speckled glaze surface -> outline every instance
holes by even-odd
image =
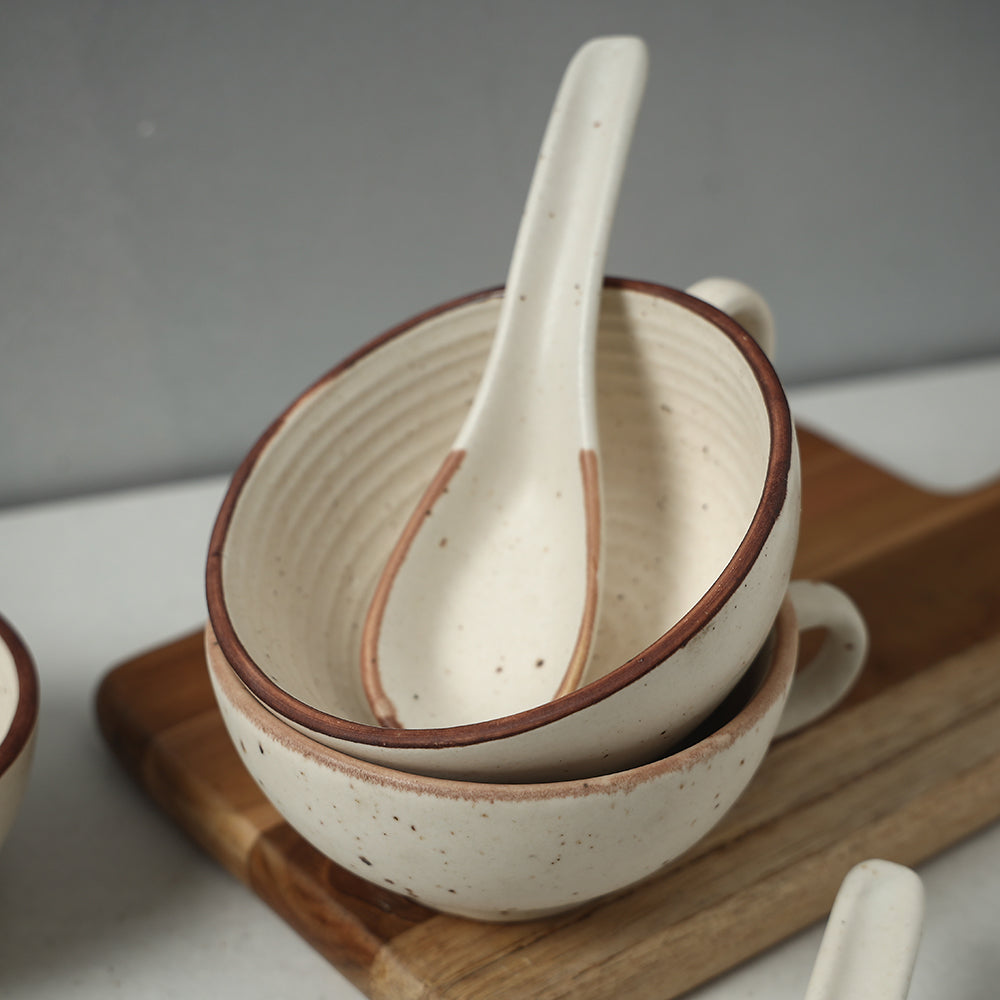
[[[763,643],[784,596],[797,541],[800,500],[799,457],[784,392],[762,348],[729,315],[693,295],[648,283],[608,279],[603,297],[597,345],[598,428],[603,468],[604,589],[588,668],[579,689],[543,705],[476,724],[435,727],[432,695],[414,690],[412,697],[429,700],[422,729],[379,727],[361,688],[359,663],[361,631],[378,577],[404,525],[460,426],[480,378],[499,308],[500,290],[487,291],[444,305],[397,327],[359,351],[303,394],[260,439],[234,476],[213,532],[206,575],[210,620],[225,656],[243,682],[273,712],[331,747],[389,766],[448,777],[500,780],[550,780],[615,771],[656,755],[698,724],[735,684]]]
[[[792,598],[783,605],[770,639],[744,678],[705,728],[706,734],[673,754],[616,774],[553,783],[507,784],[464,782],[410,774],[353,758],[307,738],[259,705],[233,673],[208,627],[205,641],[211,679],[227,730],[246,767],[286,820],[323,854],[361,877],[444,911],[477,919],[514,920],[541,916],[608,894],[641,880],[688,849],[720,820],[749,782],[778,728],[785,705],[816,694],[793,683],[798,644],[798,628]],[[832,703],[811,704],[811,715]],[[829,640],[835,653],[844,636]]]
[[[38,685],[36,669],[26,646],[20,637],[5,619],[0,618],[0,845],[4,840],[12,825],[23,796],[31,765],[38,714]]]

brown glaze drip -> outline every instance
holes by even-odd
[[[383,727],[397,729],[403,728],[398,720],[395,705],[386,693],[381,682],[378,660],[378,643],[388,598],[401,566],[418,532],[465,457],[465,450],[453,450],[448,454],[427,488],[405,526],[389,557],[376,586],[372,601],[364,621],[361,640],[361,677],[365,693],[377,720]]]
[[[585,602],[577,639],[567,670],[554,697],[558,698],[576,689],[583,673],[589,654],[596,622],[598,602],[598,574],[601,542],[600,485],[598,457],[595,451],[588,449],[581,449],[579,457],[584,498],[586,545],[586,579]]]

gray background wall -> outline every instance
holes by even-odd
[[[268,421],[304,386],[371,335],[440,300],[502,281],[541,134],[563,68],[577,46],[593,34],[628,32],[643,35],[651,47],[650,79],[613,235],[608,271],[682,286],[712,273],[742,278],[766,294],[779,321],[779,371],[788,384],[1000,351],[998,163],[1000,159],[1000,7],[992,1],[781,3],[764,0],[520,2],[258,2],[254,0],[6,0],[0,17],[0,505],[230,470]]]

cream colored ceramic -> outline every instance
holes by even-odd
[[[646,877],[693,845],[721,819],[752,778],[773,736],[783,731],[781,719],[786,700],[801,719],[830,708],[830,700],[811,701],[822,688],[793,682],[798,640],[795,611],[790,600],[782,607],[770,642],[704,736],[669,756],[624,772],[546,784],[497,784],[455,781],[400,772],[353,758],[311,740],[270,713],[252,697],[233,672],[208,629],[206,645],[212,683],[230,737],[250,773],[286,820],[322,853],[355,874],[440,910],[479,919],[517,920],[555,912],[620,889]],[[794,589],[825,592],[832,604],[849,603],[843,594],[824,584]],[[843,663],[854,659],[839,636],[827,640]]]
[[[806,1000],[906,1000],[918,950],[924,915],[924,889],[919,876],[907,867],[877,858],[853,867],[844,880],[834,902],[806,993]]]
[[[391,766],[447,776],[513,780],[550,780],[621,769],[661,753],[706,716],[734,685],[763,643],[785,593],[797,541],[800,506],[800,462],[787,403],[778,378],[757,342],[725,313],[693,295],[648,283],[610,279],[603,294],[597,346],[598,426],[604,481],[605,595],[595,629],[591,658],[580,688],[547,704],[480,724],[435,727],[435,704],[422,686],[396,692],[396,699],[423,702],[424,729],[380,728],[361,689],[359,659],[363,623],[382,569],[407,519],[464,418],[483,370],[500,309],[500,290],[481,293],[435,309],[390,331],[335,369],[297,400],[262,437],[233,477],[214,530],[207,567],[208,612],[223,651],[242,681],[270,709],[332,747]],[[764,343],[771,341],[770,314],[758,295],[738,283],[714,278],[707,290],[740,313]],[[505,663],[497,662],[483,687],[500,692]]]
[[[0,617],[0,844],[6,838],[21,802],[31,766],[38,715],[38,684],[35,666],[24,643],[8,622]]]
[[[600,483],[594,379],[595,341],[608,239],[623,170],[646,78],[647,48],[637,37],[610,37],[591,40],[578,51],[566,70],[549,120],[516,241],[494,341],[481,382],[458,435],[405,526],[380,578],[363,630],[359,667],[373,713],[384,726],[415,728],[479,722],[530,708],[576,688],[591,648],[599,594],[600,542]]]

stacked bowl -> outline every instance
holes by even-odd
[[[597,374],[603,517],[602,595],[586,674],[576,690],[513,714],[458,725],[436,724],[433,704],[423,706],[410,729],[379,726],[362,686],[361,637],[373,593],[393,546],[462,423],[485,365],[503,291],[495,288],[445,304],[396,327],[361,349],[302,394],[260,438],[233,477],[214,528],[207,568],[209,623],[205,637],[211,678],[228,730],[248,769],[291,825],[328,857],[357,874],[445,911],[485,919],[523,919],[557,911],[622,888],[654,872],[706,834],[746,786],[774,736],[807,723],[843,697],[862,666],[866,643],[864,623],[845,595],[826,584],[788,583],[797,542],[800,496],[799,458],[787,401],[767,355],[772,343],[770,312],[758,295],[739,283],[715,278],[684,292],[649,283],[608,279],[601,301]],[[825,627],[827,640],[808,668],[795,674],[799,631]]]

